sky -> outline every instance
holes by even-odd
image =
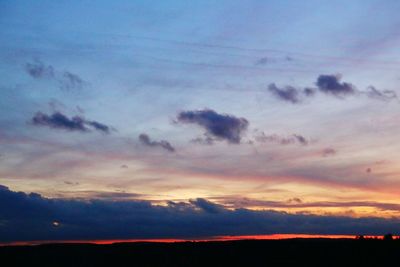
[[[399,96],[400,32],[399,1],[345,0],[325,1],[4,1],[0,2],[0,214],[0,241],[148,238],[170,238],[270,234],[369,234],[400,233],[400,142]]]

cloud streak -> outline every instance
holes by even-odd
[[[25,70],[32,78],[37,79],[45,79],[54,80],[58,82],[61,89],[69,90],[70,89],[80,89],[85,85],[85,81],[80,77],[76,74],[72,73],[68,71],[56,71],[52,65],[45,65],[42,61],[38,60],[34,60],[34,61],[25,65]]]
[[[60,112],[54,112],[53,114],[49,115],[41,112],[37,112],[34,116],[31,121],[33,125],[40,126],[45,126],[56,129],[61,129],[71,131],[75,131],[86,132],[90,131],[90,128],[101,132],[107,134],[111,132],[111,127],[96,121],[89,121],[84,119],[83,117],[77,116],[70,118]]]
[[[143,133],[138,136],[139,141],[144,145],[150,147],[160,147],[170,152],[175,152],[175,148],[167,141],[166,140],[156,141],[152,141],[148,135]]]
[[[262,132],[255,136],[255,140],[258,142],[263,143],[271,142],[269,143],[276,143],[281,145],[296,144],[307,145],[311,142],[304,137],[304,136],[297,134],[293,134],[289,136],[282,136],[275,134],[268,135],[263,132]]]

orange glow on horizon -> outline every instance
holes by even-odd
[[[47,244],[88,244],[105,245],[119,243],[136,243],[141,242],[164,243],[191,242],[201,242],[224,241],[252,240],[280,240],[284,239],[307,238],[316,238],[339,239],[355,239],[357,235],[325,235],[303,234],[271,234],[267,235],[249,235],[227,236],[218,236],[206,238],[200,238],[186,239],[182,238],[150,239],[122,239],[100,240],[76,240],[34,241],[20,241],[4,243],[0,243],[0,246],[25,246]],[[369,236],[369,235],[364,238],[373,238],[382,239],[382,236]]]

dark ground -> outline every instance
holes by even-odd
[[[198,266],[400,266],[400,240],[358,240],[344,239],[340,240],[318,239],[292,239],[288,240],[251,240],[216,242],[153,243],[124,243],[108,245],[80,244],[52,244],[33,246],[18,246],[0,247],[0,266],[50,266],[54,267],[63,266],[156,266],[172,266],[176,267],[183,266],[191,267]]]

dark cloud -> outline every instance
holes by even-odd
[[[292,86],[278,87],[273,83],[268,86],[268,90],[276,97],[281,100],[294,104],[301,103],[305,98],[309,98],[314,96],[317,92],[321,92],[330,95],[342,98],[349,95],[365,95],[371,98],[384,101],[389,101],[393,99],[398,99],[397,93],[392,90],[379,90],[373,86],[369,86],[365,91],[357,90],[356,87],[349,83],[345,82],[340,82],[341,76],[339,75],[319,75],[315,84],[316,84],[317,88],[306,87],[302,89],[298,89]]]
[[[296,134],[294,134],[293,137],[297,139],[295,140],[299,141],[297,142],[303,145],[307,145],[309,143],[307,139],[304,137],[300,135]]]
[[[308,145],[310,141],[308,140],[303,136],[298,134],[294,134],[289,136],[282,136],[275,134],[268,135],[263,132],[259,132],[255,137],[255,140],[258,142],[264,143],[268,142],[281,144],[282,145],[295,144]]]
[[[88,131],[88,129],[85,125],[85,121],[81,117],[77,116],[71,118],[71,119],[59,112],[56,112],[51,115],[50,116],[41,112],[37,112],[33,118],[32,119],[32,123],[35,125],[52,127],[53,128],[63,129],[73,131]]]
[[[25,68],[26,72],[32,77],[36,79],[47,78],[54,78],[55,76],[55,72],[53,66],[49,65],[45,65],[44,63],[39,60],[35,60],[34,62],[25,64]]]
[[[321,155],[324,157],[332,156],[336,154],[338,152],[335,149],[331,148],[326,148],[321,151]]]
[[[314,88],[304,88],[303,90],[303,94],[307,97],[311,97],[315,95],[316,91]]]
[[[212,202],[202,198],[198,198],[196,199],[188,201],[196,207],[202,210],[207,213],[219,213],[224,211],[224,207],[221,205],[216,204]]]
[[[166,140],[156,141],[152,141],[148,135],[146,134],[140,134],[138,137],[139,141],[144,145],[151,147],[160,147],[170,152],[175,152],[175,148],[167,141]]]
[[[62,129],[72,131],[78,131],[85,132],[90,131],[90,128],[100,131],[107,134],[111,131],[110,127],[95,121],[86,121],[83,117],[77,116],[70,118],[60,112],[56,112],[50,115],[41,112],[37,112],[31,121],[32,121],[33,125],[40,126],[45,126],[58,129]]]
[[[393,218],[382,218],[366,217],[362,218],[297,214],[267,210],[229,209],[203,199],[192,200],[188,203],[176,202],[168,202],[166,206],[154,205],[147,201],[116,199],[106,200],[102,199],[92,200],[48,199],[34,193],[13,192],[6,187],[0,185],[0,241],[5,242],[35,240],[83,240],[106,239],[161,238],[195,238],[228,235],[246,235],[284,233],[331,234],[349,234],[380,235],[390,232],[394,234],[400,234],[400,220]],[[306,204],[293,202],[285,205],[304,205]],[[360,205],[363,203],[349,203],[353,205]],[[57,221],[57,227],[53,226]]]
[[[356,93],[356,89],[355,88],[352,84],[344,82],[340,83],[340,76],[338,75],[320,75],[317,79],[316,85],[320,91],[326,93],[337,96],[343,96],[352,94]]]
[[[268,90],[276,97],[282,100],[293,103],[294,104],[301,102],[299,92],[296,88],[289,86],[288,86],[281,88],[278,87],[273,83],[268,86]]]
[[[207,109],[202,110],[190,111],[183,111],[178,114],[177,118],[177,122],[183,123],[196,124],[202,127],[206,130],[206,135],[214,138],[228,141],[229,143],[233,143],[237,144],[240,143],[242,135],[247,129],[249,122],[244,118],[239,118],[232,115],[224,114],[219,114],[213,110]]]
[[[96,130],[100,131],[104,133],[110,133],[111,129],[110,127],[104,124],[100,123],[96,121],[85,121],[86,124],[93,127]]]

